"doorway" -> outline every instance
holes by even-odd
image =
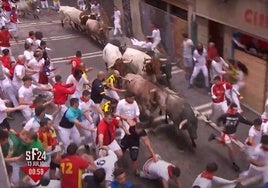
[[[208,41],[210,42],[214,42],[219,54],[222,58],[223,54],[223,50],[224,40],[224,27],[223,25],[213,21],[209,20],[209,32],[208,37],[209,35]]]

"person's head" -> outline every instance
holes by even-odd
[[[177,178],[180,176],[180,169],[176,166],[172,166],[171,169],[171,174],[172,178],[176,179]]]
[[[43,119],[45,115],[46,107],[43,105],[39,105],[35,107],[35,114],[38,118],[42,120]]]
[[[42,40],[43,36],[43,33],[40,31],[36,31],[35,34],[34,34],[36,39],[41,40]]]
[[[197,48],[198,53],[201,54],[203,53],[203,44],[202,43],[198,43]]]
[[[45,96],[41,94],[37,95],[33,101],[34,106],[37,106],[44,105],[46,101],[45,98]]]
[[[105,78],[105,73],[103,71],[99,71],[97,75],[97,79],[101,81],[103,81]]]
[[[67,154],[70,155],[75,155],[78,149],[78,146],[74,143],[70,143],[67,148]]]
[[[112,112],[108,111],[104,113],[104,120],[106,123],[111,124],[113,120],[113,116]]]
[[[100,183],[104,181],[105,179],[106,173],[104,169],[105,168],[100,168],[96,170],[95,170],[93,174],[93,179],[94,177],[95,182]]]
[[[87,100],[87,101],[90,100],[91,96],[91,92],[88,90],[84,90],[82,93],[83,98]]]
[[[259,131],[261,130],[262,120],[261,118],[256,118],[255,120],[254,118],[253,124],[255,129]]]
[[[70,101],[70,106],[74,108],[78,108],[79,104],[79,99],[77,98],[71,98]]]
[[[79,49],[77,52],[76,50],[76,57],[80,57],[81,59],[82,55],[82,53]]]
[[[213,79],[213,83],[217,85],[220,85],[221,84],[221,80],[220,76],[215,76]]]
[[[209,163],[206,165],[206,171],[210,173],[214,173],[218,170],[218,166],[217,163],[213,162]]]
[[[25,56],[21,54],[22,55],[18,55],[18,61],[22,63],[23,65],[25,62]]]
[[[55,78],[56,83],[61,83],[62,81],[62,76],[60,75],[56,75]]]
[[[4,130],[0,128],[0,145],[4,145],[8,142],[8,138],[9,136],[8,131]]]
[[[231,103],[229,106],[228,111],[226,111],[230,114],[236,114],[238,111],[238,107],[236,103]]]
[[[102,157],[106,157],[108,155],[108,151],[104,149],[100,148],[98,153],[98,157],[101,158]]]
[[[42,120],[41,118],[40,124],[40,128],[44,130],[49,128],[49,123],[52,121],[48,118],[43,118]]]
[[[113,73],[114,76],[116,77],[120,77],[120,74],[118,70],[114,70]]]
[[[2,52],[4,56],[6,56],[10,54],[9,51],[9,49],[3,49]]]
[[[24,134],[20,134],[20,137],[23,142],[27,145],[31,144],[31,142],[32,144],[34,140],[35,142],[38,138],[37,134],[31,131],[29,132],[25,132]]]
[[[124,185],[126,183],[127,179],[127,175],[124,169],[122,168],[117,168],[119,169],[115,169],[113,173],[115,179],[120,185]]]
[[[46,41],[42,40],[41,39],[40,46],[44,49],[45,48],[47,44],[46,45]]]
[[[215,43],[213,42],[209,42],[208,47],[208,48],[212,48],[215,47]]]
[[[31,52],[32,48],[32,43],[25,42],[24,47],[25,50],[30,50]]]
[[[6,26],[2,26],[1,29],[3,31],[8,31],[7,27]]]
[[[40,60],[42,58],[43,54],[41,50],[38,50],[34,51],[34,52],[33,56],[38,60]]]
[[[184,39],[188,39],[188,34],[187,33],[183,33],[182,35]]]
[[[127,103],[132,104],[135,100],[135,95],[133,93],[129,92],[128,91],[125,95],[125,99]]]
[[[34,38],[35,34],[34,31],[29,31],[28,35],[29,35],[30,38]]]
[[[76,69],[73,74],[74,78],[78,81],[81,79],[83,72],[80,70]]]
[[[27,75],[25,75],[22,80],[24,84],[25,87],[27,88],[31,86],[32,82],[32,77],[31,77]]]
[[[215,54],[214,55],[214,59],[213,57],[214,61],[219,62],[221,61],[220,57],[217,53]]]

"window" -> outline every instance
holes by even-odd
[[[145,4],[146,3],[162,10],[167,11],[167,3],[160,0],[145,0]]]
[[[185,20],[187,20],[187,11],[181,8],[171,5],[170,6],[170,13],[173,15]]]

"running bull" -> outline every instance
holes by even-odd
[[[137,98],[136,99],[141,107],[141,110],[148,115],[152,117],[154,113],[158,107],[166,112],[167,115],[180,130],[184,129],[188,131],[193,147],[196,147],[195,139],[197,139],[197,132],[198,120],[191,106],[184,99],[180,97],[174,92],[168,89],[164,88],[160,88],[154,84],[144,79],[139,75],[131,74],[127,74],[126,77],[129,81],[124,83],[126,90],[135,94]]]

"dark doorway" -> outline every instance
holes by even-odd
[[[209,42],[214,42],[220,56],[223,56],[224,37],[224,29],[223,25],[213,21],[209,21]]]

